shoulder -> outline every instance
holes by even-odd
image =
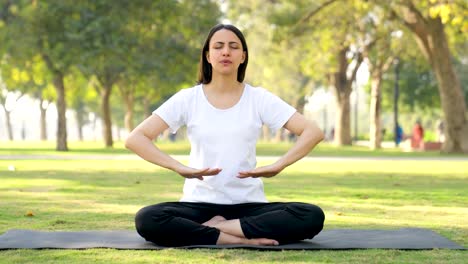
[[[195,86],[187,88],[184,88],[178,91],[177,94],[180,94],[182,96],[191,96],[195,95],[198,90],[200,89],[201,85],[195,85]]]
[[[173,98],[178,100],[182,100],[187,101],[185,100],[190,100],[196,95],[198,88],[199,90],[200,85],[198,85],[188,88],[184,88],[180,90],[173,95]]]
[[[273,95],[272,93],[263,87],[257,87],[249,85],[250,84],[245,84],[245,87],[253,97],[257,99],[262,99],[266,97],[264,96],[269,96]]]

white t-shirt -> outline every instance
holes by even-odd
[[[243,93],[239,101],[229,109],[217,109],[207,100],[201,85],[179,91],[152,113],[163,119],[168,125],[171,131],[175,133],[179,127],[185,125],[191,146],[189,166],[195,168],[222,168],[221,172],[215,176],[205,176],[203,181],[196,179],[186,179],[184,184],[183,195],[180,201],[187,202],[202,202],[222,204],[235,204],[251,202],[267,202],[263,188],[263,181],[259,178],[237,178],[239,171],[250,170],[256,168],[256,143],[261,131],[263,123],[273,130],[281,128],[297,110],[275,95],[262,88],[257,88],[246,84]]]

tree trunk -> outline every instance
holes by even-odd
[[[279,128],[281,129],[277,130],[274,138],[273,141],[279,143],[277,142],[281,142],[283,139],[283,128]]]
[[[263,138],[264,141],[269,142],[271,140],[271,136],[270,129],[269,130],[268,126],[264,126],[266,125],[262,126]]]
[[[305,96],[301,96],[296,102],[296,107],[295,107],[298,112],[302,114],[304,114],[304,109],[307,102]]]
[[[438,86],[441,100],[441,104],[444,115],[446,121],[445,130],[446,139],[443,145],[443,151],[451,153],[460,152],[468,153],[468,122],[466,118],[466,108],[462,88],[451,61],[452,57],[450,52],[443,25],[441,21],[440,17],[432,18],[428,17],[424,18],[418,10],[410,3],[406,3],[403,9],[403,19],[407,27],[414,32],[418,44],[432,67],[438,82]]]
[[[378,69],[374,69],[371,74],[371,88],[370,111],[370,132],[369,130],[370,142],[369,147],[372,149],[380,149],[381,147],[382,136],[381,119],[381,90],[382,72]]]
[[[4,105],[2,105],[4,109],[5,115],[5,123],[7,130],[7,134],[9,142],[14,140],[12,129],[10,113],[12,112],[8,111],[7,111]]]
[[[77,130],[79,141],[83,141],[84,140],[83,135],[83,128],[85,121],[85,115],[84,106],[79,106],[76,110],[75,108],[75,112],[77,123]]]
[[[96,127],[97,119],[95,116],[92,121],[92,126],[93,136],[93,140],[96,141],[97,141],[97,134]]]
[[[112,88],[112,84],[110,84],[104,83],[101,92],[101,108],[103,120],[103,135],[106,147],[113,147],[112,130],[112,125],[110,107],[110,97]]]
[[[47,135],[46,116],[46,112],[48,107],[43,107],[44,101],[42,97],[41,96],[39,105],[40,113],[40,140],[42,141],[46,141],[47,139]]]
[[[66,116],[66,108],[65,93],[65,89],[63,79],[63,74],[56,70],[54,78],[54,86],[56,91],[57,97],[57,104],[58,120],[57,133],[56,146],[56,150],[61,151],[68,151],[67,140]]]
[[[350,95],[351,91],[344,91],[336,95],[337,101],[337,106],[335,124],[334,139],[334,143],[339,146],[346,145],[351,145],[352,141],[351,138],[350,113]]]
[[[432,20],[432,37],[429,37],[432,57],[432,66],[438,83],[439,91],[441,98],[441,103],[444,114],[444,118],[446,121],[445,131],[446,139],[443,145],[443,152],[464,152],[468,153],[468,123],[466,117],[466,107],[460,81],[455,73],[451,59],[452,59],[441,20],[439,19],[436,21]]]
[[[352,89],[352,83],[356,77],[357,71],[362,62],[362,57],[359,53],[351,75],[349,78],[347,75],[350,65],[346,56],[349,49],[348,47],[344,47],[337,53],[338,71],[332,74],[332,82],[337,101],[337,108],[338,106],[335,123],[334,143],[339,146],[352,144],[351,136],[350,117],[350,96]]]

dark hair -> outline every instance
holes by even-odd
[[[198,78],[198,84],[207,84],[211,82],[212,78],[212,68],[211,64],[207,61],[206,54],[209,50],[209,44],[213,35],[218,31],[222,29],[226,29],[231,31],[240,39],[243,49],[245,53],[245,58],[243,63],[239,65],[237,76],[237,81],[243,82],[248,62],[248,51],[247,44],[245,38],[240,30],[236,27],[232,25],[222,24],[218,24],[211,29],[205,41],[204,45],[202,49],[201,54],[199,65]]]

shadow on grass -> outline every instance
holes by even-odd
[[[429,176],[422,174],[403,175],[392,173],[367,172],[358,174],[351,172],[321,174],[317,173],[297,173],[287,172],[280,176],[265,180],[266,193],[271,201],[301,201],[321,205],[326,212],[328,220],[326,228],[349,228],[364,229],[368,228],[391,229],[403,227],[424,227],[436,230],[460,243],[465,243],[468,232],[458,221],[466,213],[456,211],[464,209],[468,201],[465,192],[466,178],[445,176]],[[49,172],[40,170],[4,172],[0,189],[0,230],[5,230],[15,228],[52,230],[133,229],[134,214],[142,207],[161,202],[178,200],[182,192],[183,178],[170,171],[158,170],[154,172],[130,171],[118,172],[53,170]],[[35,215],[31,218],[24,215],[31,210]]]
[[[364,202],[367,200],[378,201],[391,205],[431,204],[431,206],[441,206],[445,207],[466,205],[468,199],[465,191],[466,183],[466,178],[435,175],[413,174],[409,176],[393,173],[366,172],[358,174],[351,172],[319,174],[315,173],[290,173],[286,173],[270,179],[264,179],[265,191],[268,196],[272,196],[282,200],[306,200],[313,201],[319,199],[334,201],[341,199]],[[7,192],[14,192],[24,196],[40,193],[71,195],[79,199],[92,199],[98,202],[115,202],[121,204],[132,204],[139,201],[150,200],[162,201],[166,200],[178,200],[181,194],[184,179],[175,173],[169,171],[159,170],[152,172],[142,172],[88,171],[76,172],[55,170],[47,172],[46,171],[26,171],[8,172],[3,175],[0,189],[5,196]]]

